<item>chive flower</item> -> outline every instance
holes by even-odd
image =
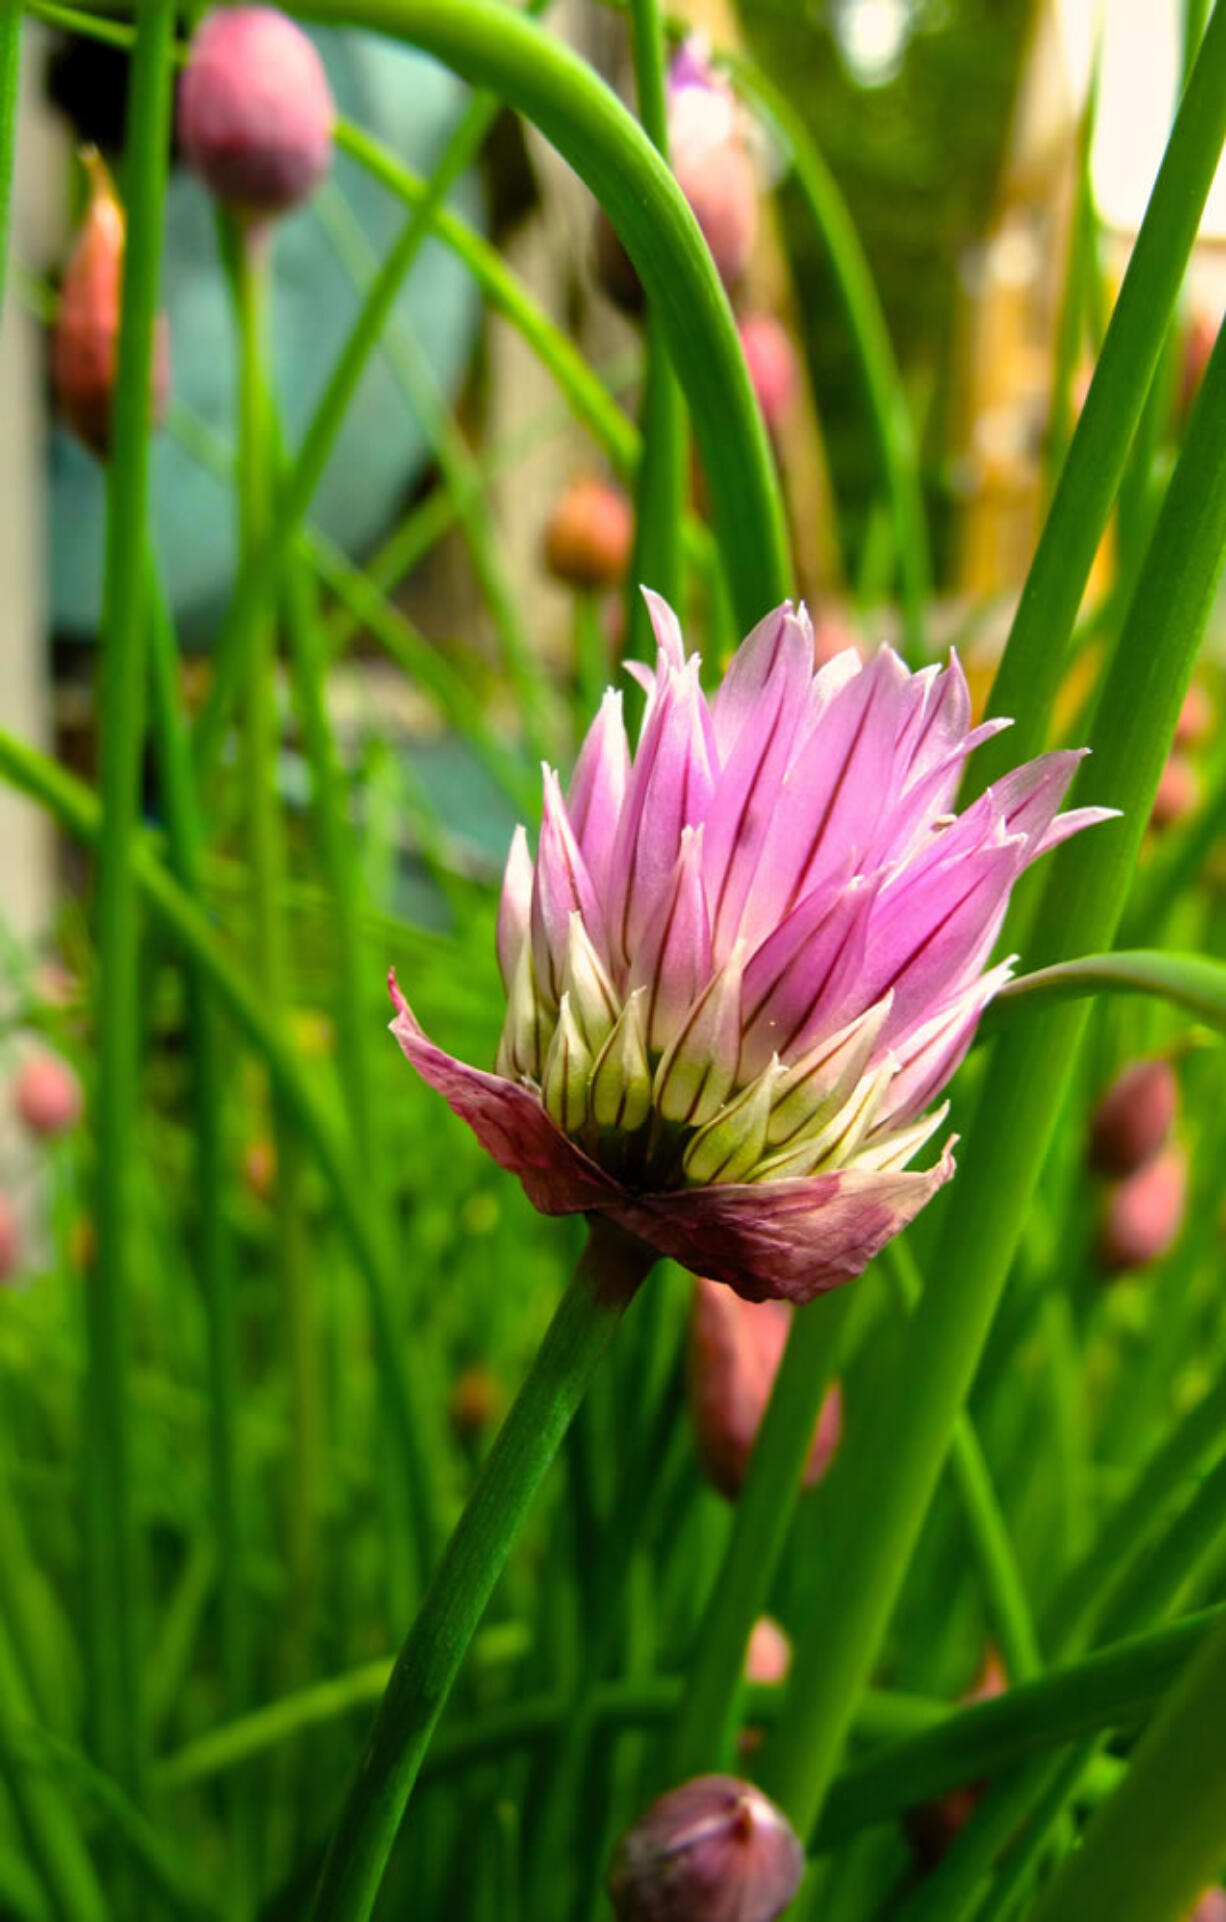
[[[968,689],[957,659],[913,673],[887,648],[865,663],[848,649],[814,674],[814,636],[806,613],[786,603],[765,617],[739,648],[710,701],[670,608],[647,593],[658,649],[655,671],[630,663],[648,698],[637,750],[630,755],[619,693],[607,691],[564,795],[557,773],[545,767],[543,819],[535,861],[520,827],[509,850],[496,941],[508,1008],[493,1075],[447,1055],[424,1034],[392,978],[393,1031],[410,1062],[545,1213],[603,1215],[656,1251],[753,1299],[806,1300],[855,1276],[953,1174],[952,1139],[926,1169],[911,1166],[948,1113],[933,1103],[970,1045],[981,1011],[1012,973],[1010,961],[987,967],[1014,882],[1032,861],[1105,810],[1058,811],[1082,754],[1059,750],[1019,767],[957,816],[950,811],[966,755],[1007,722],[971,727]]]

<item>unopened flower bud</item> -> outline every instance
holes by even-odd
[[[1226,1922],[1226,1891],[1219,1887],[1205,1892],[1188,1918],[1188,1922]]]
[[[1154,1058],[1133,1063],[1116,1078],[1096,1106],[1090,1124],[1089,1163],[1097,1172],[1116,1177],[1129,1176],[1152,1158],[1165,1143],[1176,1117],[1178,1090],[1174,1073],[1168,1059]]]
[[[327,172],[331,161],[335,109],[322,61],[310,40],[288,17],[271,7],[239,6],[210,12],[194,35],[179,94],[178,131],[190,165],[217,200],[240,213],[257,219],[283,213],[308,197]]]
[[[95,152],[84,158],[90,181],[90,202],[63,276],[60,304],[52,341],[52,379],[58,405],[75,435],[102,460],[110,451],[113,398],[116,380],[126,222],[107,169]],[[156,427],[164,414],[169,385],[169,341],[166,317],[156,318],[151,371],[151,422]]]
[[[763,1156],[774,1093],[786,1071],[776,1057],[759,1076],[695,1135],[686,1150],[683,1165],[687,1180],[696,1185],[717,1181],[735,1182],[746,1178]]]
[[[18,1269],[21,1253],[21,1234],[15,1207],[7,1195],[0,1191],[0,1284],[10,1281]]]
[[[782,1812],[753,1785],[726,1775],[701,1776],[657,1799],[621,1841],[610,1872],[608,1890],[619,1922],[774,1922],[796,1894],[804,1871],[804,1850]]]
[[[1178,1145],[1168,1148],[1120,1183],[1109,1197],[1100,1232],[1099,1253],[1104,1269],[1113,1274],[1144,1267],[1165,1255],[1174,1245],[1183,1227],[1186,1199],[1186,1159]]]
[[[786,329],[773,315],[763,313],[746,316],[739,322],[738,331],[751,382],[767,427],[774,434],[783,426],[794,400],[798,383],[798,367],[795,349]]]
[[[48,1054],[30,1056],[18,1071],[13,1086],[14,1107],[23,1124],[34,1134],[47,1138],[55,1138],[71,1130],[81,1118],[82,1094],[79,1080],[72,1068],[58,1056]]]
[[[1159,779],[1150,816],[1150,826],[1159,831],[1173,826],[1196,811],[1202,797],[1202,784],[1196,768],[1181,754],[1177,752],[1168,757]]]
[[[572,1010],[569,993],[562,992],[558,1018],[545,1060],[541,1094],[546,1110],[564,1133],[577,1134],[586,1121],[589,1107],[589,1085],[593,1063],[593,1057]]]
[[[699,45],[691,41],[682,46],[670,69],[668,92],[668,148],[670,165],[703,233],[725,287],[734,288],[744,273],[756,238],[758,214],[758,185],[754,161],[745,141],[741,113],[728,84],[711,70]]]
[[[747,1647],[744,1668],[744,1679],[752,1685],[767,1686],[779,1686],[786,1678],[791,1667],[792,1649],[790,1640],[786,1633],[772,1617],[763,1614],[754,1624]]]
[[[698,1457],[709,1480],[729,1501],[738,1497],[791,1328],[792,1305],[782,1301],[747,1302],[723,1284],[703,1278],[695,1282],[689,1336],[689,1385]],[[826,1393],[815,1427],[803,1478],[805,1488],[813,1487],[827,1469],[839,1441],[842,1419],[841,1393],[837,1383]]]
[[[646,990],[640,988],[630,994],[593,1068],[589,1094],[591,1118],[602,1126],[630,1134],[643,1125],[651,1109],[652,1081],[646,1045]]]
[[[1212,732],[1214,715],[1213,706],[1203,687],[1198,683],[1191,683],[1182,704],[1176,725],[1174,743],[1176,748],[1194,747],[1208,739]]]
[[[625,579],[633,544],[634,529],[632,508],[622,493],[611,484],[589,476],[571,484],[555,508],[546,530],[544,548],[547,569],[560,581],[572,587],[589,590],[615,588]]]

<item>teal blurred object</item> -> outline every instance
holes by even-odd
[[[213,204],[193,177],[176,171],[168,193],[162,292],[171,327],[172,398],[233,446],[237,357],[230,303],[218,255]],[[272,359],[280,413],[291,446],[301,437],[357,312],[358,295],[310,206],[281,222],[273,240]],[[427,459],[422,432],[382,354],[369,365],[317,492],[311,518],[348,551],[359,551],[381,532]],[[235,506],[231,492],[164,430],[155,442],[150,483],[158,561],[184,640],[203,647],[224,605],[235,567]],[[356,31],[318,30],[311,35],[321,50],[341,116],[361,122],[418,172],[429,173],[468,96],[459,81],[428,58]],[[85,638],[96,634],[101,598],[105,510],[103,470],[59,427],[50,441],[50,610],[54,632]],[[444,394],[455,394],[468,363],[480,317],[479,297],[469,276],[446,249],[431,241],[422,250],[397,305],[401,321],[411,327]],[[336,155],[332,175],[381,259],[406,217],[405,209],[345,155]],[[469,175],[451,198],[462,217],[480,226],[485,210],[480,182]]]

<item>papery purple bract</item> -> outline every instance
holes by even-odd
[[[746,638],[709,703],[670,608],[647,594],[658,645],[656,669],[632,668],[648,694],[638,749],[630,757],[618,694],[607,694],[581,751],[568,796],[546,768],[544,817],[535,864],[521,829],[511,847],[498,926],[498,953],[509,1002],[495,1075],[459,1063],[427,1040],[393,983],[396,1036],[409,1059],[545,1213],[603,1213],[661,1252],[751,1298],[806,1299],[858,1274],[952,1174],[951,1142],[928,1170],[908,1167],[948,1112],[930,1107],[966,1052],[983,1009],[1012,973],[1009,961],[985,971],[1015,880],[1036,857],[1107,811],[1057,812],[1081,756],[1058,751],[1016,769],[956,818],[948,812],[967,754],[1003,723],[972,729],[966,683],[957,660],[913,674],[887,649],[864,665],[851,649],[813,673],[814,639],[805,609],[777,608]]]

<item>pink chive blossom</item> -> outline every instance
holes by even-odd
[[[1031,862],[1105,811],[1057,812],[1082,755],[1054,751],[1012,772],[959,815],[950,812],[966,755],[1007,723],[971,726],[968,687],[957,660],[911,673],[888,648],[864,663],[849,649],[814,674],[814,638],[806,612],[785,604],[765,617],[742,644],[710,700],[671,609],[647,593],[658,649],[655,671],[632,665],[648,696],[640,737],[632,756],[618,692],[607,691],[564,795],[557,773],[544,769],[544,816],[535,861],[521,827],[510,846],[496,940],[509,1005],[493,1075],[448,1056],[424,1034],[393,980],[394,1033],[409,1060],[543,1212],[603,1215],[659,1252],[755,1301],[776,1296],[802,1302],[855,1276],[953,1174],[952,1140],[926,1169],[910,1166],[948,1113],[933,1104],[970,1045],[981,1011],[1011,975],[1011,962],[987,966],[1016,879]]]

